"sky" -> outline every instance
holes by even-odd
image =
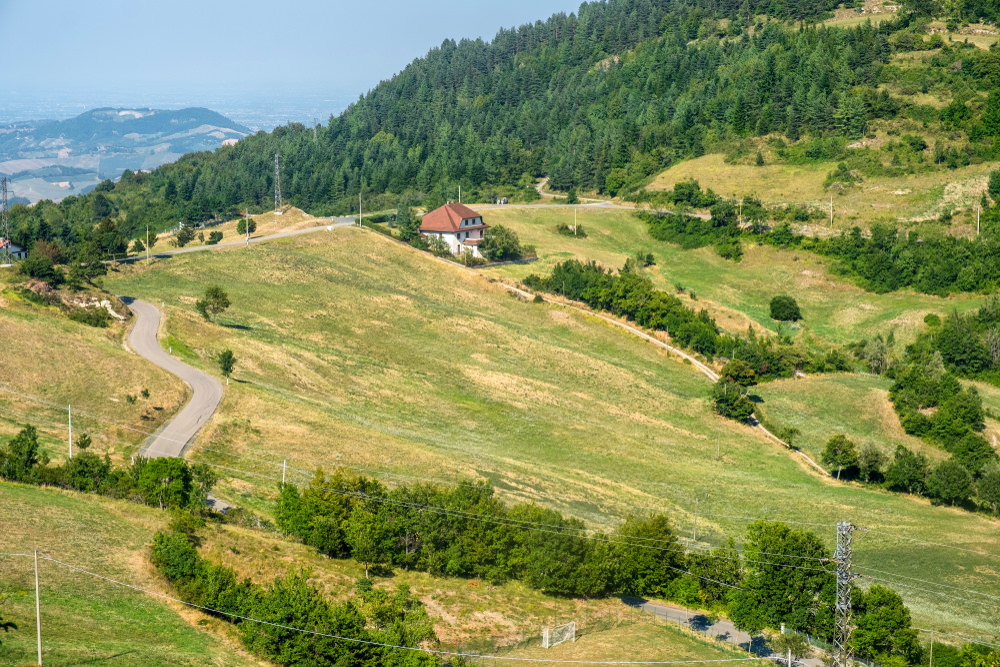
[[[309,99],[313,105],[327,103],[341,107],[448,38],[492,38],[501,27],[510,27],[545,18],[556,12],[576,12],[580,0],[510,0],[479,2],[471,0],[203,0],[0,0],[0,109],[49,102],[53,104],[72,102],[85,106],[138,106],[159,103],[172,106],[211,106],[211,102]]]

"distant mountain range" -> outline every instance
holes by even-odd
[[[250,134],[249,129],[211,110],[200,108],[173,110],[100,108],[66,120],[23,121],[0,126],[0,174],[7,175],[11,183],[12,201],[35,202],[41,199],[58,199],[87,192],[103,179],[115,179],[125,170],[150,170],[175,160],[186,153],[215,149],[231,141],[236,141]]]

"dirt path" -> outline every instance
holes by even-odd
[[[623,329],[688,361],[699,371],[713,382],[718,381],[719,375],[711,368],[688,353],[665,342],[625,322],[557,297],[544,294],[540,294],[543,300],[549,303],[580,312],[598,318]],[[753,427],[759,430],[767,437],[798,455],[804,463],[810,466],[823,476],[827,477],[826,471],[805,453],[792,447],[762,425],[755,416],[751,416]],[[535,294],[513,285],[500,281],[500,284],[510,291],[526,299],[533,299]]]

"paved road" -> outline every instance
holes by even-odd
[[[151,436],[140,453],[150,458],[183,456],[184,450],[214,413],[222,399],[223,387],[219,380],[177,360],[164,351],[159,344],[157,336],[161,315],[159,309],[144,301],[123,297],[124,301],[137,317],[129,337],[129,346],[138,354],[163,369],[185,381],[192,388],[192,396],[187,404],[155,434]]]
[[[249,244],[253,244],[325,231],[331,231],[337,227],[352,226],[356,224],[353,217],[348,216],[329,218],[319,218],[331,224],[292,230],[287,230],[264,236],[251,236]],[[241,239],[213,245],[208,245],[179,248],[150,254],[150,258],[165,258],[171,256],[196,252],[221,249],[248,245],[245,237]],[[136,255],[118,261],[118,263],[133,263],[145,260],[145,255]]]
[[[768,647],[765,636],[752,637],[747,633],[738,630],[732,622],[726,619],[719,619],[714,623],[707,617],[679,606],[663,603],[656,603],[640,600],[625,600],[626,604],[637,607],[643,611],[681,625],[686,625],[692,629],[741,647],[760,657],[784,661]],[[808,657],[793,661],[795,664],[810,667],[822,667],[825,661],[816,657]]]

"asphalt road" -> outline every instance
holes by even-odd
[[[151,458],[164,457],[181,457],[189,444],[214,413],[222,399],[223,387],[219,380],[175,359],[160,347],[157,336],[161,315],[160,310],[150,303],[127,297],[121,297],[135,315],[135,322],[129,337],[129,344],[132,350],[157,366],[182,379],[192,390],[191,398],[181,411],[172,418],[148,440],[141,452],[143,456]]]

